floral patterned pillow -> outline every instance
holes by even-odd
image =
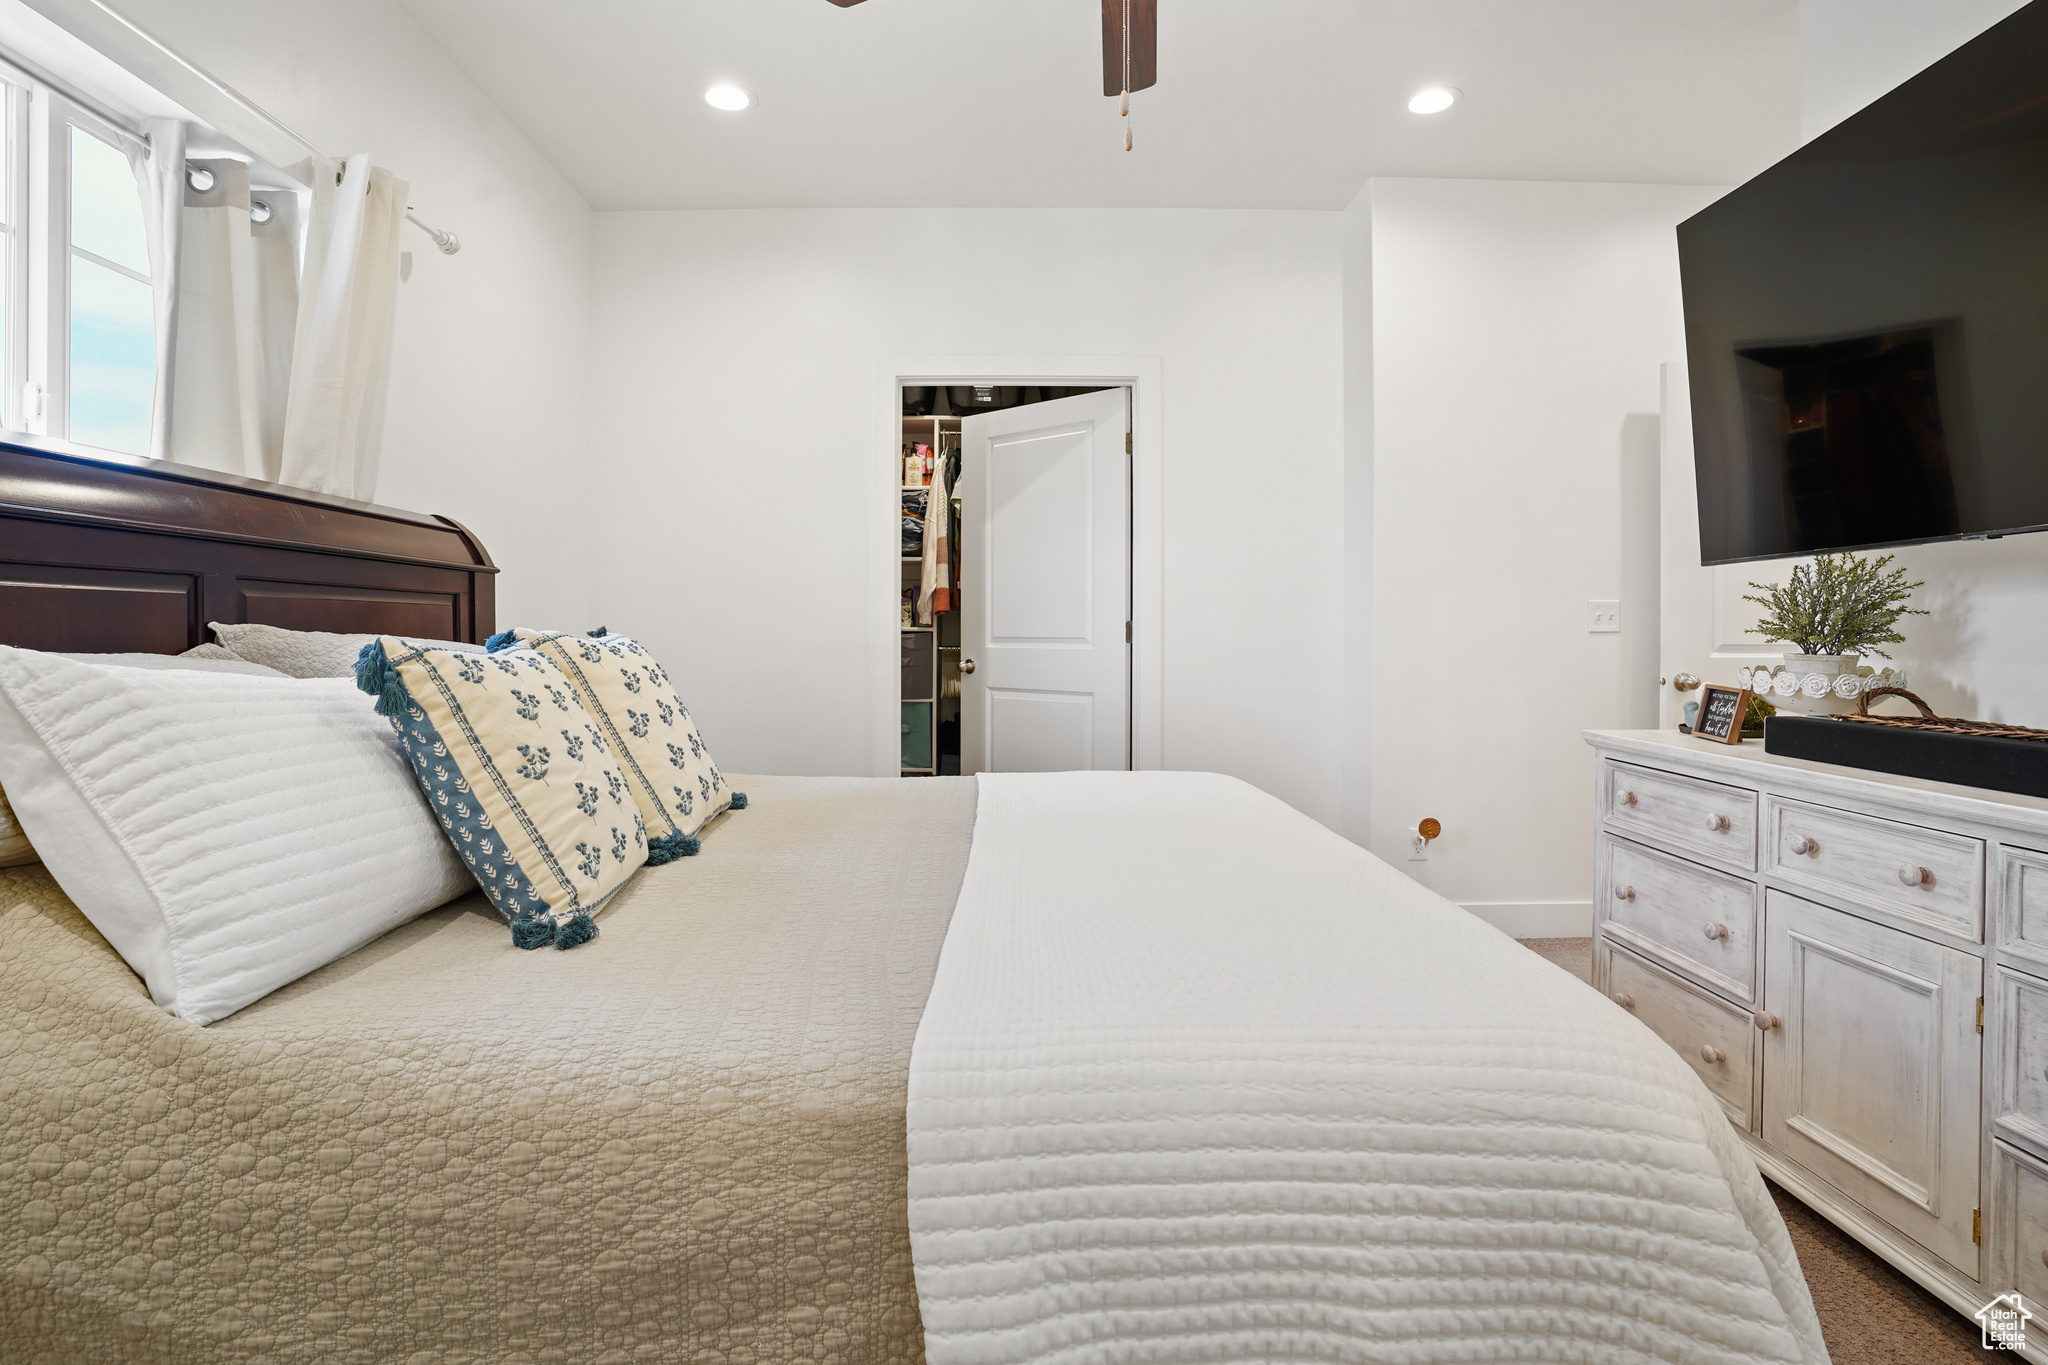
[[[514,649],[491,655],[442,649],[386,635],[361,648],[357,685],[380,698],[376,710],[390,719],[442,828],[510,927],[520,948],[573,947],[597,935],[592,915],[648,860],[647,831],[606,737],[555,663],[533,650]]]
[[[746,795],[730,790],[667,675],[642,646],[628,637],[601,633],[590,637],[517,628],[492,637],[487,646],[496,652],[516,648],[541,654],[559,668],[609,742],[649,831],[648,862],[656,865],[700,852],[699,833],[708,821],[725,809],[745,809]]]

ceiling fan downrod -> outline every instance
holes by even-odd
[[[1122,23],[1123,27],[1122,44],[1123,89],[1121,100],[1121,115],[1125,123],[1125,150],[1129,153],[1133,148],[1132,128],[1129,122],[1132,48],[1130,26],[1131,0],[1122,0]]]
[[[1157,81],[1157,0],[1101,0],[1104,95],[1120,95],[1120,115],[1125,125],[1125,151],[1133,150],[1134,140],[1130,119],[1130,97],[1134,89],[1151,88]],[[860,4],[864,0],[828,0],[834,5],[845,9]]]

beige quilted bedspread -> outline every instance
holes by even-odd
[[[702,856],[643,872],[600,918],[600,939],[572,952],[520,952],[479,895],[439,910],[207,1029],[168,1016],[38,867],[0,872],[0,1359],[43,1361],[631,1362],[922,1361],[923,1351],[906,1221],[905,1092],[909,1053],[966,863],[976,804],[972,780],[736,779],[753,804],[707,829]]]

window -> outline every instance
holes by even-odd
[[[140,197],[126,154],[75,122],[66,129],[69,143],[69,334],[68,435],[73,442],[136,454],[148,454],[156,363],[154,309]]]
[[[22,72],[0,68],[0,252],[5,251],[0,273],[0,417],[8,428],[133,455],[148,455],[157,361],[153,296],[142,200],[130,157],[143,147],[138,137]]]

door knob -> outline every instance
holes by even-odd
[[[960,673],[973,675],[976,667],[975,662],[971,659],[966,659],[964,657],[959,666]]]
[[[1697,676],[1682,672],[1677,674],[1672,685],[1678,690],[1682,692],[1694,690],[1701,686],[1701,681]]]
[[[1753,1013],[1752,1019],[1758,1029],[1766,1032],[1776,1029],[1781,1023],[1780,1017],[1776,1014],[1767,1010],[1758,1010]]]

